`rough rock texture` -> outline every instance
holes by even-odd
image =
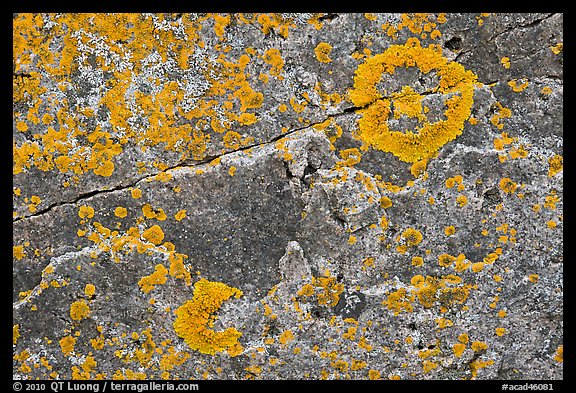
[[[359,14],[190,15],[186,14],[22,14],[14,16],[14,129],[13,376],[17,379],[121,378],[218,379],[561,379],[563,354],[563,105],[562,14]]]

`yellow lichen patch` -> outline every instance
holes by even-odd
[[[501,327],[499,327],[495,329],[495,334],[500,337],[504,335],[506,333],[506,329]]]
[[[321,42],[316,46],[314,50],[317,60],[323,63],[328,63],[332,61],[329,57],[332,47],[331,45],[325,42]]]
[[[461,207],[465,206],[468,202],[468,198],[464,195],[458,195],[456,199],[456,204],[460,207]]]
[[[496,105],[496,113],[490,118],[490,122],[500,130],[502,130],[504,126],[505,125],[499,121],[502,119],[511,118],[512,113],[510,109],[505,107],[499,102],[497,102]]]
[[[516,183],[509,178],[505,177],[500,180],[499,185],[500,189],[506,193],[507,194],[509,194],[514,193],[518,186],[517,183]]]
[[[179,211],[174,215],[174,217],[177,221],[181,221],[182,219],[186,218],[186,212],[188,212],[184,209],[183,209]]]
[[[79,209],[78,214],[80,218],[93,218],[95,213],[93,208],[89,206],[85,205],[81,205]]]
[[[447,236],[451,236],[455,234],[456,230],[454,226],[451,225],[446,227],[445,226],[444,233]]]
[[[487,349],[488,347],[489,346],[485,343],[480,341],[474,341],[473,343],[472,341],[471,347],[475,352],[479,352]]]
[[[142,233],[142,237],[147,241],[155,245],[160,245],[162,242],[164,238],[164,233],[161,228],[157,225],[153,225],[153,226],[147,229]]]
[[[393,310],[395,315],[398,315],[402,312],[413,312],[412,300],[413,302],[413,297],[405,288],[401,288],[389,294],[388,295],[387,299],[382,302],[383,305],[386,305],[389,310]]]
[[[515,79],[512,80],[508,82],[508,84],[511,87],[514,92],[520,92],[524,90],[529,86],[529,82],[526,79],[519,83],[519,81]]]
[[[284,78],[281,75],[282,70],[284,65],[284,61],[279,50],[275,48],[270,48],[264,53],[263,58],[264,62],[271,66],[270,70],[270,74],[276,77],[281,80]]]
[[[418,267],[422,266],[424,262],[423,258],[418,256],[414,256],[411,261],[413,267]]]
[[[229,175],[233,177],[234,176],[237,169],[235,166],[231,166],[228,171]]]
[[[24,247],[23,245],[19,245],[17,246],[13,246],[13,257],[17,259],[18,260],[20,260],[26,256],[26,252],[24,251]]]
[[[89,317],[90,313],[90,309],[88,305],[84,300],[80,300],[72,303],[69,314],[72,319],[76,321],[80,321],[81,320]]]
[[[123,207],[119,206],[120,207],[116,207],[114,211],[115,216],[120,217],[118,218],[123,218],[127,216],[127,209]]]
[[[362,107],[358,112],[363,116],[359,121],[359,138],[367,146],[396,155],[400,160],[413,163],[420,160],[432,157],[443,145],[460,135],[464,127],[465,120],[470,116],[473,99],[474,84],[476,77],[473,73],[464,69],[460,64],[448,61],[437,49],[421,47],[418,40],[411,39],[404,45],[393,45],[384,52],[366,59],[356,70],[353,89],[349,93],[349,97],[356,107]],[[397,67],[417,67],[425,74],[435,70],[439,78],[438,93],[452,96],[444,101],[447,108],[444,113],[447,119],[432,123],[423,122],[423,113],[419,112],[421,96],[408,87],[396,97],[400,103],[409,103],[402,112],[407,116],[414,116],[422,124],[414,131],[391,130],[388,126],[387,119],[392,114],[390,107],[398,101],[387,97],[387,92],[381,93],[376,89],[384,73],[392,75]]]
[[[500,62],[506,69],[510,68],[510,59],[507,57],[502,57],[500,61]]]
[[[563,44],[562,42],[557,44],[553,46],[550,46],[550,50],[555,54],[557,55],[561,53],[563,50]]]
[[[537,283],[539,279],[539,278],[538,274],[532,274],[528,276],[528,280],[533,283]]]
[[[395,239],[400,245],[396,247],[397,251],[401,253],[405,253],[409,247],[414,247],[421,243],[423,237],[422,233],[418,230],[413,228],[407,228]]]
[[[92,297],[95,295],[96,288],[95,287],[93,284],[86,284],[84,291],[84,292],[87,296],[91,298]]]
[[[16,345],[17,341],[20,336],[20,332],[19,331],[20,325],[16,324],[14,324],[13,327],[13,345]]]
[[[554,356],[554,360],[561,363],[563,362],[563,345],[560,345],[557,349],[555,354]]]
[[[133,188],[131,191],[131,195],[133,199],[138,199],[142,197],[142,191],[138,188]]]
[[[383,207],[381,208],[386,209],[392,206],[393,205],[392,201],[389,197],[385,196],[382,196],[379,201],[380,207]]]
[[[428,161],[428,159],[422,159],[424,160],[415,161],[417,162],[413,163],[410,169],[412,175],[416,178],[420,177],[423,173],[425,173]]]
[[[323,276],[318,277],[314,276],[312,278],[312,282],[303,286],[297,293],[298,296],[305,298],[312,297],[314,296],[320,305],[326,305],[332,307],[336,305],[340,299],[340,295],[344,290],[344,285],[338,282],[336,278],[332,276],[328,270],[326,270]]]
[[[59,340],[59,344],[62,352],[64,356],[68,356],[74,351],[74,347],[76,343],[77,339],[73,337],[69,335],[68,335]]]
[[[278,340],[282,345],[286,345],[289,342],[294,340],[295,339],[294,335],[291,330],[287,330],[283,332],[282,332],[278,339]]]
[[[151,274],[140,279],[138,283],[141,289],[144,293],[148,293],[154,289],[156,285],[161,285],[165,283],[167,279],[166,276],[168,274],[168,270],[161,264],[157,264],[155,267],[155,271]]]
[[[374,370],[375,369],[370,369],[368,373],[368,378],[371,380],[379,380],[381,376],[381,375],[380,371]]]
[[[242,334],[233,327],[230,327],[221,332],[217,332],[211,329],[213,326],[216,318],[214,314],[221,307],[222,303],[232,297],[238,298],[244,294],[240,290],[218,282],[212,282],[205,279],[202,279],[195,283],[193,296],[192,300],[186,302],[175,311],[176,317],[174,324],[174,329],[178,336],[183,338],[189,347],[202,353],[213,355],[218,352],[233,348],[238,344],[238,339]]]
[[[556,175],[558,173],[563,170],[563,157],[560,155],[555,155],[548,159],[549,168],[548,171],[548,177],[552,177]]]
[[[462,343],[457,343],[453,345],[453,349],[454,355],[458,358],[460,358],[462,355],[466,347],[466,345]]]
[[[190,357],[189,353],[181,351],[176,351],[173,347],[169,347],[167,353],[163,355],[160,361],[160,369],[164,371],[170,371],[177,367],[181,365]]]

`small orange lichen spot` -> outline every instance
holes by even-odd
[[[424,262],[423,258],[418,256],[414,256],[412,259],[411,264],[412,262],[412,266],[418,267],[422,266]]]
[[[92,297],[95,295],[95,286],[92,284],[86,284],[84,291],[84,292],[87,296]]]
[[[517,188],[518,184],[513,181],[509,178],[504,178],[500,179],[499,185],[500,189],[506,193],[509,194],[514,193]]]
[[[26,254],[24,250],[24,246],[22,245],[18,245],[20,246],[13,246],[13,257],[17,259],[18,260],[20,260],[26,256]]]
[[[382,196],[379,201],[381,207],[385,209],[386,209],[392,206],[393,204],[390,198],[386,196]]]
[[[256,123],[258,120],[256,116],[252,113],[242,113],[238,118],[238,122],[243,125],[250,125]]]
[[[122,218],[123,218],[127,216],[127,209],[123,207],[119,206],[115,208],[114,212],[115,216]]]
[[[545,86],[541,89],[541,93],[545,95],[548,95],[552,93],[553,91],[550,87],[546,86]]]
[[[61,350],[64,355],[64,356],[68,356],[74,351],[74,347],[76,343],[77,339],[69,335],[64,337],[59,341],[59,342],[61,349]]]
[[[205,354],[213,355],[217,352],[228,350],[229,355],[234,356],[231,352],[232,349],[235,355],[243,351],[237,340],[242,334],[232,327],[220,332],[212,330],[215,320],[214,314],[221,306],[223,302],[233,296],[237,298],[244,294],[240,290],[219,282],[211,282],[205,279],[200,279],[194,286],[193,299],[187,301],[175,311],[176,317],[174,328],[178,336],[183,338],[191,348]]]
[[[187,210],[183,209],[183,210],[178,211],[174,216],[177,221],[181,221],[182,219],[186,218],[186,214]]]
[[[147,241],[151,242],[155,245],[160,245],[162,242],[164,238],[164,233],[158,224],[153,226],[147,229],[142,233],[142,237]]]
[[[462,333],[462,334],[458,336],[458,339],[461,343],[466,344],[469,342],[469,338],[467,334],[466,333]]]
[[[530,282],[535,283],[537,283],[539,279],[539,275],[537,274],[530,274],[528,278]]]
[[[69,311],[70,317],[74,320],[79,321],[86,318],[90,315],[90,308],[83,299],[78,301],[73,302],[70,308],[70,313]]]
[[[446,228],[445,226],[444,232],[446,236],[450,236],[454,235],[456,230],[454,226],[447,226]]]
[[[473,343],[472,341],[471,347],[475,352],[479,352],[480,351],[485,350],[489,347],[488,346],[486,343],[479,341],[474,341]]]
[[[441,254],[438,258],[438,262],[440,266],[444,267],[448,267],[452,265],[457,259],[457,258],[449,254],[445,253],[443,254]]]
[[[80,206],[78,214],[80,218],[93,218],[94,216],[94,210],[92,207],[85,205],[81,205],[83,206]]]
[[[412,228],[406,228],[401,234],[401,238],[403,241],[407,246],[415,246],[421,243],[421,242],[423,238],[422,234],[419,230]]]
[[[529,85],[529,84],[528,80],[524,80],[520,83],[515,79],[512,80],[508,82],[508,84],[512,89],[515,92],[520,92],[526,89]]]
[[[561,53],[563,50],[563,43],[557,43],[556,45],[552,46],[550,46],[550,50],[555,54],[557,55]]]
[[[455,356],[459,358],[461,357],[466,347],[466,345],[462,343],[457,343],[453,345],[453,351]]]
[[[563,345],[560,345],[557,349],[555,354],[554,356],[554,360],[561,363],[563,362]]]
[[[426,360],[422,363],[424,373],[427,373],[438,367],[438,364],[432,361]]]
[[[155,267],[155,271],[151,274],[140,279],[138,283],[141,289],[144,293],[148,293],[154,289],[156,285],[161,285],[165,283],[167,279],[166,276],[168,274],[168,270],[161,264],[157,264]]]
[[[460,195],[456,198],[456,202],[459,207],[461,207],[465,206],[468,202],[468,198],[464,195]]]
[[[428,203],[431,205],[434,205],[435,203],[435,198],[432,196],[431,195],[428,199]]]
[[[14,324],[13,327],[13,345],[16,345],[17,341],[20,336],[19,327],[21,326],[17,324]]]
[[[510,69],[510,59],[507,57],[502,57],[500,63],[501,61],[501,63],[504,67],[508,69],[509,67]]]
[[[350,235],[348,240],[348,244],[350,245],[354,245],[357,241],[357,237],[353,235]]]
[[[286,330],[279,336],[278,341],[283,345],[287,344],[289,342],[294,340],[294,335],[291,330]]]
[[[446,179],[445,184],[445,185],[447,188],[451,188],[455,186],[456,182],[454,178],[451,177],[451,178]]]
[[[288,108],[286,104],[283,103],[278,106],[278,110],[283,113],[287,111]]]
[[[495,329],[495,334],[500,337],[504,335],[506,333],[506,329],[501,327],[499,327]]]
[[[331,45],[325,42],[321,42],[316,46],[314,50],[317,60],[323,63],[328,63],[332,61],[329,57],[329,55],[332,49]]]
[[[500,310],[497,315],[499,316],[497,317],[503,318],[507,316],[507,312],[504,310]]]
[[[428,159],[425,159],[417,161],[416,162],[412,164],[410,170],[412,175],[416,178],[420,177],[423,173],[425,173],[427,167]]]
[[[548,177],[552,177],[556,175],[558,173],[563,170],[563,157],[559,155],[555,155],[548,160],[549,168],[548,173]]]
[[[21,132],[26,132],[28,130],[28,126],[25,122],[21,121],[20,121],[16,123],[16,129]]]
[[[232,166],[230,167],[228,172],[230,176],[234,176],[237,168],[234,166]]]
[[[142,197],[142,191],[138,188],[133,188],[131,191],[131,195],[133,199],[137,199]]]
[[[380,379],[381,375],[381,374],[379,371],[372,369],[368,371],[368,376],[370,380],[376,380]]]

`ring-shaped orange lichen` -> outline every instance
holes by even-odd
[[[393,45],[383,52],[367,59],[359,66],[355,73],[354,86],[349,92],[349,96],[354,105],[362,108],[357,111],[362,116],[358,123],[359,127],[358,137],[369,147],[394,154],[402,161],[411,163],[433,156],[442,146],[462,133],[465,120],[469,118],[473,102],[474,86],[478,77],[460,64],[449,60],[442,56],[440,47],[432,45],[426,48],[421,46],[418,40],[412,39],[401,45]],[[410,117],[418,117],[421,121],[421,95],[417,94],[408,86],[404,86],[401,93],[386,97],[378,91],[377,87],[384,73],[393,75],[397,67],[416,67],[424,74],[435,71],[439,80],[438,85],[432,92],[450,96],[443,101],[447,109],[444,111],[445,119],[434,122],[423,122],[421,127],[416,127],[415,131],[402,132],[390,129],[388,123],[392,99],[412,100],[412,108],[417,108],[417,113],[405,113]]]

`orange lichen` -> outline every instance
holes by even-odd
[[[93,284],[86,284],[84,291],[84,292],[87,296],[91,298],[92,297],[95,295],[96,288],[95,287]]]
[[[83,299],[72,303],[69,314],[72,319],[76,321],[80,321],[81,320],[89,317],[90,313],[90,308]]]
[[[161,264],[157,264],[155,267],[155,271],[151,274],[140,279],[138,283],[141,289],[144,293],[148,293],[154,289],[156,285],[161,285],[165,283],[167,279],[166,276],[168,274],[168,270]]]
[[[548,159],[549,168],[548,171],[548,177],[552,177],[556,175],[558,173],[563,170],[563,157],[560,155],[555,155]]]
[[[220,332],[212,330],[216,318],[214,313],[218,311],[224,301],[232,297],[238,298],[244,294],[240,290],[219,282],[212,282],[205,279],[202,279],[195,283],[194,288],[193,298],[186,302],[175,311],[176,317],[174,324],[174,329],[178,336],[183,338],[189,347],[202,353],[213,355],[218,352],[233,348],[238,344],[238,339],[242,334],[233,327],[230,327]]]
[[[164,233],[161,228],[157,225],[153,225],[153,226],[147,229],[142,233],[142,237],[147,241],[155,245],[157,245],[161,244],[164,238]]]
[[[115,216],[120,217],[118,218],[123,218],[127,216],[127,209],[123,207],[119,206],[120,207],[116,207],[114,211]]]
[[[18,324],[14,324],[13,327],[13,345],[16,345],[17,341],[20,336],[20,332],[19,331],[20,325]]]
[[[181,221],[182,219],[186,218],[186,212],[188,212],[184,209],[183,209],[179,211],[174,215],[174,217],[177,221]]]
[[[554,356],[554,360],[558,362],[563,363],[563,345],[560,345],[557,349],[555,354]]]
[[[73,337],[68,335],[68,336],[63,337],[59,342],[61,350],[64,355],[64,356],[68,356],[74,351],[74,347],[76,343],[77,339]]]
[[[321,42],[316,46],[314,50],[317,60],[323,63],[328,63],[332,61],[329,57],[332,47],[331,45],[325,42]]]
[[[500,189],[506,193],[507,194],[509,194],[514,193],[518,186],[517,183],[516,183],[509,178],[505,177],[500,180],[499,185]]]

